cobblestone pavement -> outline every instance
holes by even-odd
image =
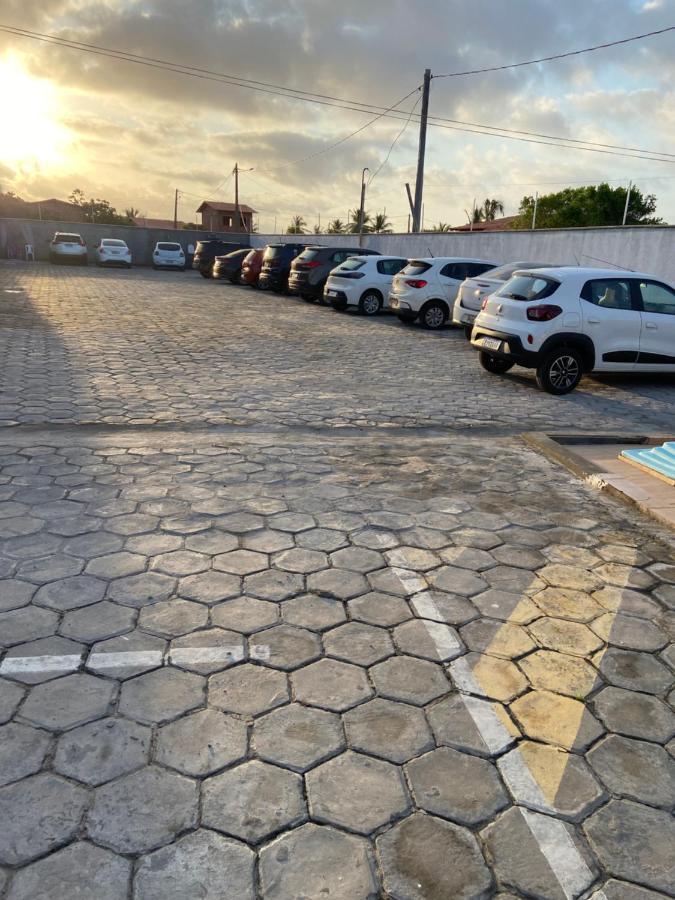
[[[174,413],[179,425],[71,427],[45,402],[47,424],[0,429],[0,897],[4,900],[248,900],[453,900],[457,898],[638,900],[675,895],[675,841],[675,558],[672,535],[588,489],[507,433],[487,442],[460,433],[311,431],[297,415],[294,431],[198,426],[166,402],[198,369],[211,384],[213,423],[228,371],[243,389],[246,373],[279,323],[256,319],[268,303],[278,303],[287,323],[322,317],[321,347],[343,327],[348,361],[360,339],[363,360],[384,353],[395,327],[331,315],[284,299],[239,295],[225,288],[210,324],[239,337],[227,346],[208,332],[206,298],[222,287],[160,276],[57,272],[36,268],[46,320],[21,334],[12,311],[27,303],[22,294],[4,295],[0,333],[22,352],[26,395],[49,397],[49,379],[71,404],[77,375],[81,396],[103,390],[122,407]],[[153,330],[144,337],[157,395],[139,385],[133,347],[141,325],[130,297],[135,283],[136,302],[164,288],[170,341]],[[303,410],[306,401],[267,379],[258,396],[248,387],[256,417]],[[103,284],[110,324],[87,324],[70,291]],[[454,336],[427,338],[403,329],[404,346],[454,347]],[[199,327],[180,353],[180,328],[190,329],[180,298],[197,307]],[[179,374],[163,382],[164,350],[172,356]],[[515,402],[531,388],[503,382]],[[326,365],[309,344],[306,365]],[[115,378],[105,374],[111,352],[117,367]],[[248,333],[237,368],[231,358]],[[358,416],[361,396],[353,396],[350,416]],[[367,336],[381,348],[364,356]],[[194,407],[204,402],[196,383]]]

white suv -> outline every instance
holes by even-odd
[[[87,265],[88,260],[86,243],[80,234],[56,232],[50,243],[49,256],[49,261],[53,263],[69,260],[82,265]]]
[[[471,344],[479,353],[482,367],[494,374],[504,374],[516,364],[535,369],[538,385],[549,393],[563,395],[574,389],[585,372],[675,372],[675,289],[652,276],[629,271],[571,267],[562,267],[518,272],[495,293],[485,298],[473,328]]]
[[[331,271],[324,289],[324,300],[330,302],[334,308],[341,311],[350,307],[357,308],[360,313],[369,316],[377,314],[386,308],[393,277],[406,265],[407,259],[400,257],[367,255],[369,256],[352,256]]]
[[[152,264],[154,269],[163,268],[173,268],[185,271],[185,256],[184,251],[180,243],[174,242],[158,242],[153,252]]]
[[[458,289],[464,280],[481,274],[497,265],[494,261],[476,259],[443,257],[437,258],[411,259],[406,267],[393,279],[392,290],[389,298],[391,309],[397,313],[400,320],[406,322],[414,322],[417,318],[426,329],[437,329],[445,325],[451,318]]]

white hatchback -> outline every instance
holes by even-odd
[[[184,251],[180,243],[174,242],[158,242],[155,247],[153,254],[152,264],[154,269],[163,268],[169,268],[178,269],[184,272],[186,263]]]
[[[444,257],[436,258],[411,259],[403,270],[394,277],[390,297],[390,306],[402,322],[414,322],[417,318],[426,329],[437,329],[445,325],[451,318],[458,290],[464,280],[481,274],[497,265],[494,261],[469,258]]]
[[[104,238],[95,249],[95,261],[97,265],[119,265],[127,267],[131,267],[132,263],[131,251],[125,241],[120,239]]]
[[[538,384],[544,391],[559,395],[566,394],[577,386],[585,372],[675,372],[675,288],[651,276],[630,271],[572,267],[518,271],[496,292],[484,299],[481,311],[475,321],[471,341],[479,356],[482,367],[494,374],[504,374],[516,364],[535,369]]]
[[[388,299],[393,278],[407,263],[407,259],[402,257],[366,255],[368,256],[351,256],[330,272],[323,293],[325,302],[330,302],[335,309],[342,311],[349,307],[356,308],[362,314],[370,316],[375,315],[388,307]]]

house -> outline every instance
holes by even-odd
[[[451,229],[454,231],[469,232],[467,231],[480,232],[509,230],[513,222],[516,220],[517,216],[509,216],[498,218],[491,221],[483,221],[472,224],[474,225],[465,224]]]
[[[72,203],[54,198],[40,201],[26,201],[20,198],[3,195],[0,199],[0,216],[35,219],[64,222],[83,222],[83,216],[81,208]]]
[[[236,210],[235,204],[222,202],[204,201],[196,211],[201,214],[201,228],[209,232],[233,232],[237,233],[246,232],[250,233],[252,229],[252,216],[257,211],[245,204],[239,204],[239,217],[235,216]]]

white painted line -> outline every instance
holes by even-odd
[[[487,694],[474,674],[472,667],[468,662],[465,655],[453,661],[450,667],[450,673],[453,681],[459,692],[465,692],[471,694],[476,694],[482,697],[487,697]]]
[[[566,898],[573,900],[588,888],[594,879],[593,875],[571,837],[565,825],[560,820],[521,808],[521,813]]]
[[[421,576],[411,570],[397,567],[390,567],[390,571],[399,582],[403,588],[407,596],[411,596],[417,593],[427,590],[428,586],[426,580]]]
[[[433,643],[437,652],[440,662],[446,662],[455,658],[463,652],[463,646],[451,627],[442,623],[425,619],[420,619]]]
[[[510,745],[516,738],[517,731],[511,733],[495,711],[491,702],[486,700],[482,700],[469,695],[459,694],[460,698],[472,719],[486,747],[491,754],[500,753]]]
[[[194,664],[226,661],[235,662],[244,659],[244,649],[240,646],[233,645],[233,646],[190,648],[180,648],[172,649],[169,654],[169,663],[182,664]]]
[[[441,622],[445,621],[444,617],[440,612],[436,603],[430,593],[426,590],[416,595],[411,601],[411,604],[416,613],[421,617]]]
[[[87,663],[87,667],[105,670],[111,670],[125,668],[152,666],[161,666],[164,661],[164,652],[159,650],[150,650],[146,651],[107,652],[94,652],[90,654]]]
[[[81,655],[46,655],[44,656],[12,657],[5,658],[0,665],[0,674],[16,675],[23,674],[35,674],[53,672],[75,671],[79,668],[81,661]]]
[[[502,776],[513,796],[517,804],[523,804],[537,811],[556,814],[556,810],[547,801],[541,788],[521,754],[520,750],[516,747],[509,753],[498,760],[497,765]]]

